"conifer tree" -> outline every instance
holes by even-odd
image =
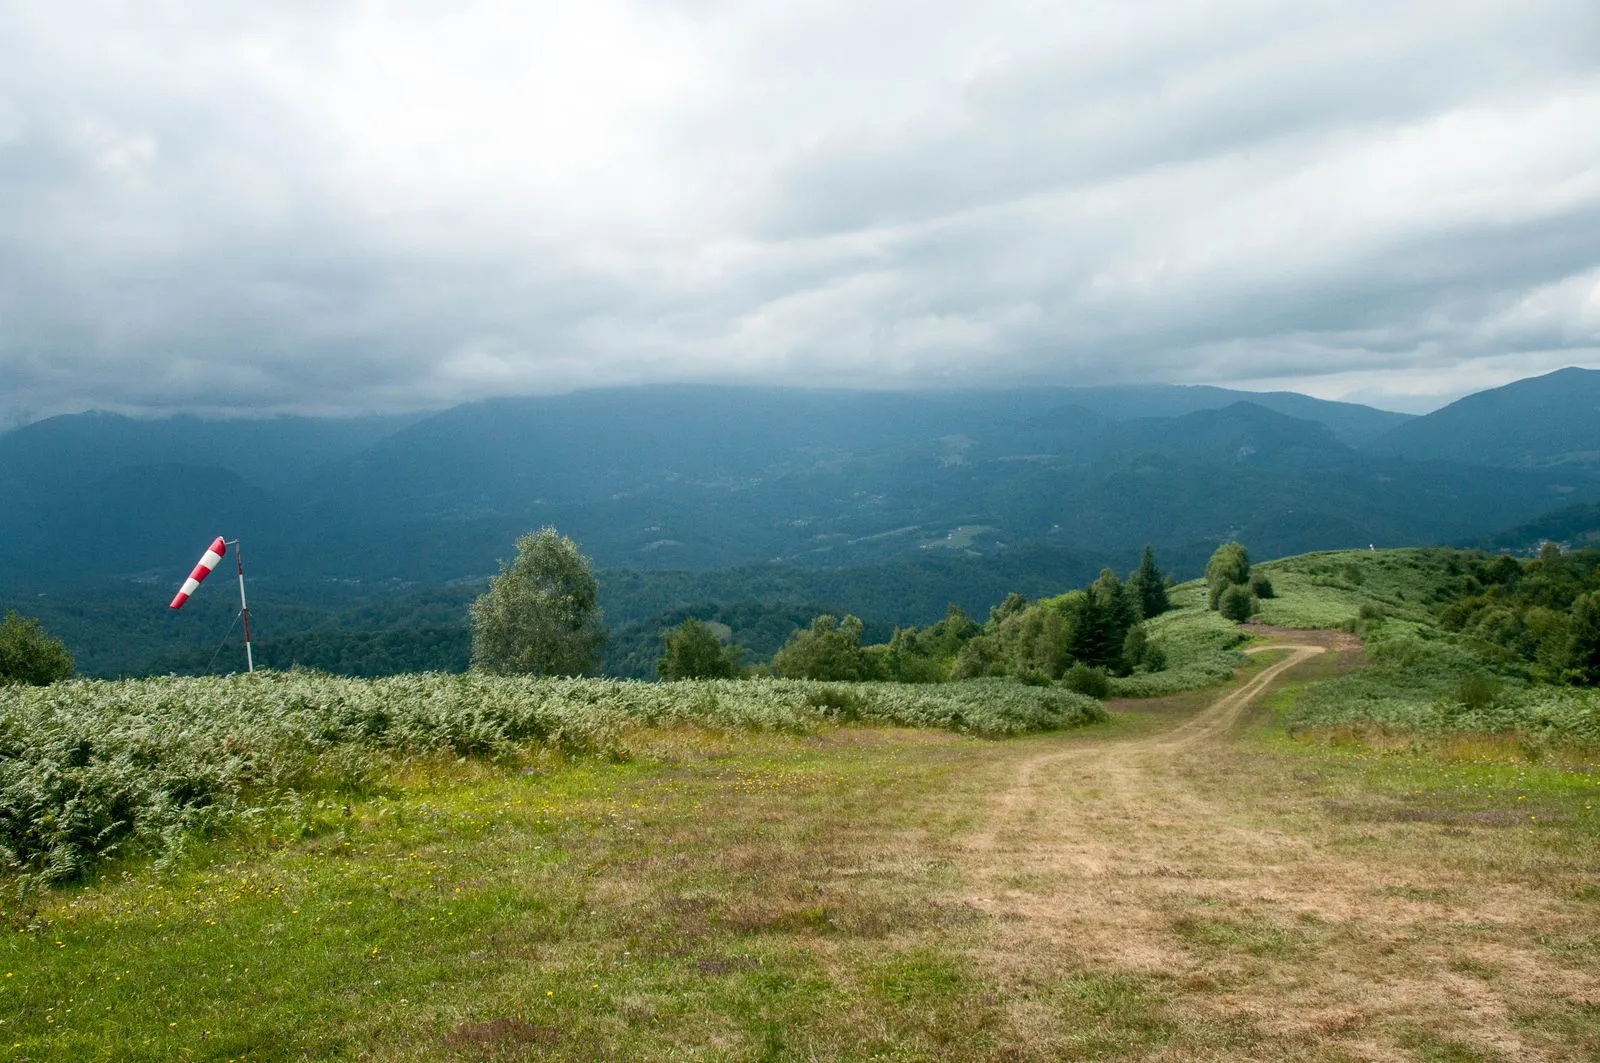
[[[1157,565],[1153,549],[1146,544],[1138,567],[1128,578],[1128,589],[1135,602],[1142,619],[1149,619],[1170,610],[1165,577]]]

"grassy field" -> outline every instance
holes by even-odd
[[[1258,619],[1269,625],[1307,629],[1332,629],[1358,621],[1363,606],[1380,609],[1386,617],[1432,626],[1435,591],[1447,580],[1447,550],[1425,548],[1375,551],[1342,551],[1307,554],[1256,565],[1254,570],[1270,577],[1277,597],[1260,601]]]
[[[1592,747],[1600,758],[1600,690],[1529,682],[1522,675],[1497,667],[1492,656],[1462,636],[1443,630],[1435,624],[1436,590],[1447,581],[1449,552],[1440,548],[1311,554],[1257,566],[1272,579],[1278,597],[1261,601],[1257,619],[1266,624],[1296,629],[1345,628],[1361,633],[1368,666],[1307,690],[1285,715],[1285,725],[1294,730],[1348,734],[1362,731],[1381,744],[1399,735],[1433,742],[1443,737],[1493,733],[1512,736],[1530,756],[1553,755],[1573,745]]]
[[[1481,755],[1475,760],[1302,744],[1274,729],[1249,737],[1249,701],[1208,691],[1124,705],[1104,727],[995,741],[944,731],[822,721],[803,731],[723,731],[685,723],[639,731],[630,758],[463,759],[447,751],[407,758],[350,785],[269,810],[161,865],[125,858],[89,884],[44,890],[8,902],[0,945],[0,1042],[18,1059],[1189,1060],[1588,1060],[1600,1050],[1599,778]],[[1344,666],[1325,655],[1291,673],[1275,707]],[[1263,679],[1268,653],[1242,671],[1240,681]]]

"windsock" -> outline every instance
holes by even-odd
[[[180,609],[190,596],[207,577],[226,553],[226,546],[222,537],[218,536],[213,542],[199,561],[170,604],[169,608],[175,610]]]

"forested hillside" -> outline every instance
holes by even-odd
[[[1592,375],[1570,370],[1420,419],[1302,396],[1177,387],[887,393],[655,386],[469,404],[427,416],[351,420],[139,421],[105,413],[52,418],[0,436],[0,602],[43,617],[93,674],[205,669],[233,612],[224,592],[207,592],[180,617],[165,616],[165,598],[202,545],[219,532],[240,540],[255,596],[258,643],[266,660],[366,673],[461,664],[465,601],[522,532],[551,523],[578,541],[600,569],[607,623],[631,646],[630,624],[693,607],[818,605],[859,616],[874,630],[934,622],[952,602],[978,617],[1012,590],[1036,597],[1086,583],[1106,565],[1123,572],[1152,543],[1175,574],[1193,576],[1218,542],[1240,538],[1263,556],[1373,544],[1505,542],[1547,528],[1588,536],[1585,508],[1600,502],[1600,468],[1579,458],[1600,445],[1600,420],[1578,410]],[[1534,452],[1431,450],[1416,442],[1487,402],[1501,432],[1527,425]],[[1575,412],[1547,418],[1542,397],[1558,386]]]
[[[1516,468],[1548,466],[1577,466],[1592,469],[1600,465],[1600,370],[1569,368],[1471,395],[1427,415],[1398,425],[1372,442],[1374,451],[1425,460],[1448,460]]]

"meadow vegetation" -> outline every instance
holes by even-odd
[[[1257,619],[1268,624],[1299,629],[1344,629],[1361,635],[1367,666],[1306,688],[1283,717],[1290,730],[1351,728],[1428,736],[1474,733],[1504,733],[1527,741],[1531,750],[1572,743],[1600,745],[1600,689],[1558,682],[1536,662],[1477,635],[1468,624],[1450,621],[1468,611],[1482,616],[1485,598],[1473,570],[1492,566],[1508,583],[1530,570],[1535,579],[1543,565],[1507,557],[1496,559],[1441,548],[1313,554],[1266,563],[1279,596],[1259,603]]]
[[[441,755],[522,761],[577,756],[628,759],[650,748],[649,731],[680,728],[809,734],[830,723],[862,721],[995,737],[1078,726],[1105,719],[1099,703],[1070,691],[988,681],[919,686],[768,680],[645,683],[611,680],[427,674],[360,681],[298,671],[230,677],[68,682],[46,687],[0,687],[0,859],[26,881],[56,882],[81,876],[117,852],[177,853],[191,838],[303,800],[304,793],[361,786],[407,757]]]

